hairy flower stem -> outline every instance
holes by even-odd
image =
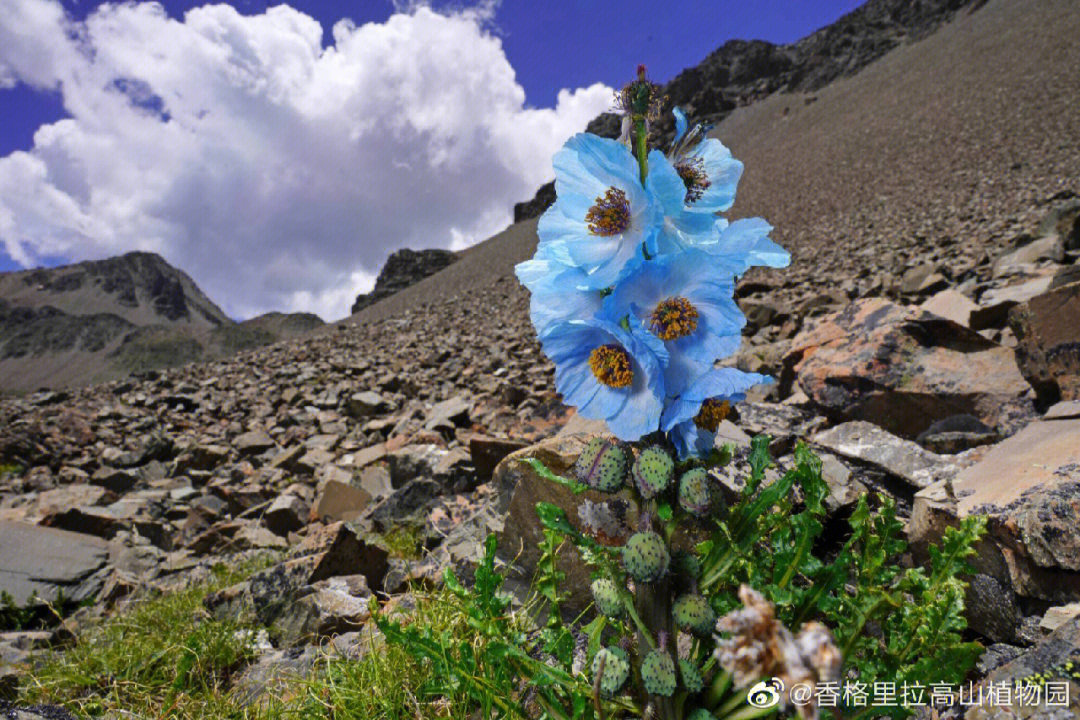
[[[640,180],[643,186],[645,185],[648,173],[648,156],[647,137],[648,131],[645,117],[641,115],[635,115],[633,118],[635,141],[634,139],[635,151],[640,171]]]
[[[662,631],[668,637],[675,638],[671,611],[672,595],[671,579],[666,576],[657,582],[636,584],[635,603],[637,612],[645,626],[651,629],[656,636],[660,636]],[[656,720],[679,720],[672,697],[651,696],[651,700],[657,711]],[[639,631],[639,641],[642,647],[648,642],[651,646],[650,638]]]

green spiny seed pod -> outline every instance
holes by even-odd
[[[670,557],[664,541],[657,533],[647,530],[636,533],[629,538],[623,549],[623,563],[626,570],[637,582],[654,582],[664,575],[670,562]]]
[[[615,492],[622,487],[628,469],[628,453],[625,446],[612,439],[598,437],[591,440],[579,456],[574,467],[574,474],[581,483],[602,492]]]
[[[700,671],[695,665],[687,660],[680,658],[678,662],[681,677],[683,681],[683,685],[686,690],[691,693],[698,693],[704,688],[704,680]]]
[[[707,471],[703,468],[694,468],[683,473],[679,480],[678,491],[678,500],[681,507],[688,512],[699,517],[706,514],[712,504],[713,498]]]
[[[699,577],[701,572],[701,563],[697,556],[693,553],[685,551],[677,551],[672,554],[672,570],[688,579],[695,579]]]
[[[715,720],[715,717],[707,710],[699,708],[695,710],[688,715],[686,720]]]
[[[674,461],[669,453],[659,446],[651,446],[641,450],[633,465],[631,473],[634,482],[639,492],[643,498],[650,499],[665,491],[671,484],[674,478]]]
[[[702,596],[697,594],[685,594],[676,599],[672,607],[672,614],[676,625],[685,630],[700,636],[706,636],[713,632],[716,621],[716,615],[706,599]]]
[[[648,653],[642,661],[640,670],[644,687],[648,693],[667,697],[672,695],[676,687],[677,681],[675,665],[669,653],[661,649],[657,649]]]
[[[602,614],[610,618],[616,619],[622,616],[625,610],[619,590],[614,582],[606,578],[600,578],[592,582],[591,589],[596,607]]]
[[[630,663],[626,651],[617,646],[609,646],[599,650],[593,659],[592,670],[594,680],[600,670],[601,661],[603,664],[603,674],[600,681],[601,692],[608,697],[614,696],[628,679],[630,670]]]

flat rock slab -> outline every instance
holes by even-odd
[[[1080,484],[1080,418],[1034,422],[1019,433],[992,448],[978,463],[960,472],[953,481],[953,491],[958,500],[958,509],[962,517],[972,512],[989,510],[991,506],[1007,508],[1034,490],[1071,483]]]
[[[959,466],[949,458],[926,450],[914,442],[897,437],[869,422],[855,421],[842,424],[813,436],[813,442],[842,456],[868,463],[902,480],[913,488],[922,489],[957,472]]]
[[[1056,404],[1049,408],[1043,417],[1047,420],[1058,419],[1080,418],[1080,400],[1063,401]]]
[[[88,579],[104,566],[108,558],[107,543],[99,538],[83,534],[15,522],[0,521],[0,591],[5,591],[20,605],[25,604],[34,593],[40,598],[52,601],[60,591],[69,600],[77,601],[92,595],[94,588]]]
[[[1080,418],[1033,422],[1019,433],[993,447],[978,462],[960,472],[950,481],[946,479],[916,494],[908,535],[915,549],[939,540],[945,528],[970,515],[989,516],[988,536],[980,545],[975,565],[1008,584],[1019,595],[1057,602],[1070,602],[1080,595],[1080,468]]]

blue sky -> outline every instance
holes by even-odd
[[[715,0],[708,2],[543,2],[512,0],[480,7],[434,2],[429,9],[395,6],[385,0],[294,2],[268,13],[265,1],[241,0],[232,12],[185,0],[164,2],[164,13],[147,6],[113,6],[58,0],[0,0],[0,270],[98,257],[134,249],[156,250],[194,276],[212,297],[240,316],[270,309],[301,309],[339,316],[353,291],[370,283],[386,253],[402,246],[464,247],[507,224],[513,203],[550,176],[549,154],[599,109],[642,61],[662,83],[733,37],[790,43],[861,5],[857,0]],[[241,289],[234,276],[255,254],[268,259]],[[333,187],[313,196],[311,187],[335,175]],[[302,145],[325,153],[320,161],[295,151]],[[381,111],[364,102],[364,93],[385,100]],[[418,181],[432,197],[407,197]],[[225,242],[236,245],[234,257],[221,258]],[[345,17],[353,21],[336,36],[334,26]],[[399,145],[377,142],[389,133]],[[22,196],[12,201],[4,183]]]

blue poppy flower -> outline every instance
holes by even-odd
[[[649,154],[646,187],[656,198],[663,212],[657,231],[647,242],[645,247],[650,256],[681,252],[688,247],[713,243],[718,240],[717,220],[712,214],[692,211],[685,202],[686,186],[675,168],[662,152],[654,150]]]
[[[767,237],[773,228],[768,222],[761,218],[746,218],[729,223],[721,218],[716,222],[718,234],[694,246],[699,249],[724,260],[727,264],[740,268],[736,271],[739,276],[751,266],[766,266],[776,268],[786,267],[790,262],[790,254]]]
[[[663,407],[664,390],[661,366],[666,360],[666,352],[661,341],[633,335],[616,324],[594,318],[589,321],[571,321],[553,325],[540,340],[545,354],[554,362],[556,387],[567,405],[576,406],[578,414],[589,419],[605,420],[612,434],[628,442],[657,430]]]
[[[530,316],[538,336],[542,336],[553,326],[561,322],[578,319],[583,320],[590,319],[600,311],[604,295],[604,291],[587,289],[588,283],[587,274],[579,268],[565,265],[549,257],[542,247],[534,257],[515,266],[515,273],[520,281],[530,292]]]
[[[541,246],[550,257],[568,266],[577,267],[584,271],[588,288],[595,289],[610,287],[642,259],[640,249],[657,231],[661,224],[662,210],[651,193],[641,185],[639,165],[627,147],[616,141],[581,132],[570,138],[553,159],[556,176],[556,201],[541,217],[537,229]]]
[[[684,202],[692,210],[711,214],[728,210],[734,202],[737,186],[744,167],[719,140],[705,137],[710,125],[698,125],[687,133],[687,120],[681,109],[674,107],[673,112],[676,118],[676,134],[670,154],[672,164],[683,183]]]
[[[746,373],[734,368],[713,368],[696,378],[680,395],[667,399],[662,415],[660,426],[675,446],[680,460],[694,455],[702,456],[708,453],[714,445],[716,432],[720,421],[726,416],[731,404],[744,400],[746,390],[755,385],[773,382],[770,377],[754,373]]]
[[[641,265],[629,276],[615,286],[613,292],[603,300],[603,315],[616,323],[625,315],[630,315],[632,333],[664,342],[669,360],[663,365],[664,385],[668,395],[679,395],[688,384],[711,368],[716,360],[731,354],[738,350],[745,318],[733,300],[735,269],[720,258],[695,249],[675,254],[659,256]]]

